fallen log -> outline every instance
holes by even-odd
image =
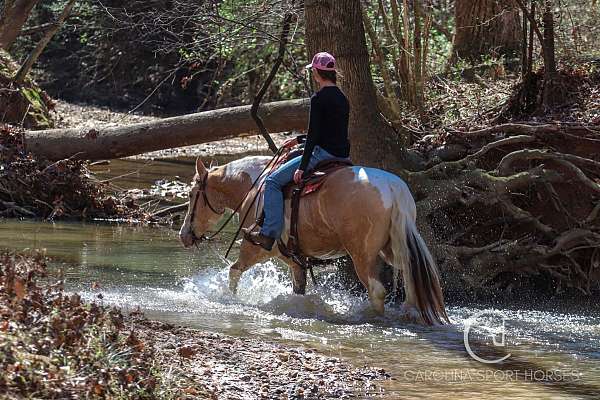
[[[136,124],[132,125],[94,129],[84,128],[56,129],[36,131],[28,131],[25,135],[27,149],[33,153],[51,160],[58,160],[66,158],[86,159],[90,161],[119,158],[164,149],[204,143],[248,135],[257,134],[258,130],[250,114],[250,106],[240,106],[162,119],[157,121]],[[280,132],[306,129],[309,105],[309,99],[292,100],[268,103],[261,106],[259,112],[269,132]]]

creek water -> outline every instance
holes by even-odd
[[[21,250],[28,248],[44,248],[52,259],[52,269],[58,274],[64,274],[67,289],[81,293],[84,298],[129,309],[141,308],[151,317],[179,324],[242,337],[255,337],[309,346],[329,355],[342,357],[358,366],[367,365],[384,368],[393,378],[380,384],[384,390],[382,397],[387,399],[438,398],[457,399],[600,399],[600,312],[592,306],[584,310],[554,311],[532,298],[528,307],[505,304],[460,306],[449,304],[448,311],[452,324],[441,327],[424,327],[401,321],[397,306],[387,306],[385,318],[372,315],[366,296],[349,293],[337,283],[335,273],[328,269],[318,275],[319,286],[309,285],[306,296],[292,295],[288,270],[274,261],[260,264],[242,275],[238,295],[231,295],[227,285],[227,261],[222,258],[228,237],[192,250],[183,249],[178,240],[176,230],[163,227],[134,227],[127,225],[100,223],[57,223],[26,221],[1,221],[0,226],[0,247]],[[478,361],[467,352],[465,343],[469,345]],[[465,328],[470,330],[465,341]]]

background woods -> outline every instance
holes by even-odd
[[[0,47],[3,49],[8,49],[15,41],[20,34],[33,8],[40,0],[6,0],[2,6],[2,10],[0,16]]]
[[[522,32],[523,28],[521,14],[517,3],[513,1],[500,2],[495,0],[478,0],[474,1],[462,0],[456,0],[454,7],[455,35],[450,62],[456,62],[460,60],[466,60],[478,62],[487,57],[499,58],[503,56],[509,60],[518,58],[521,48]]]
[[[302,67],[314,52],[327,49],[337,57],[343,76],[340,85],[350,99],[352,152],[355,162],[390,169],[407,180],[418,202],[419,226],[433,249],[449,289],[456,297],[505,293],[524,287],[550,293],[569,289],[589,294],[599,289],[600,201],[600,149],[600,53],[598,17],[600,12],[599,2],[580,0],[451,1],[447,0],[328,0],[296,2],[278,0],[166,1],[99,2],[82,0],[74,2],[3,1],[0,22],[0,45],[3,49],[0,74],[5,123],[40,129],[52,127],[52,98],[90,102],[124,110],[166,116],[202,111],[209,112],[140,126],[93,130],[46,130],[29,134],[31,149],[55,159],[78,156],[93,159],[131,154],[118,146],[131,149],[131,137],[138,146],[132,152],[201,142],[202,134],[212,140],[254,132],[247,108],[233,108],[226,112],[208,111],[218,107],[247,105],[253,102],[279,54],[283,54],[281,65],[262,101],[295,100],[259,108],[266,114],[267,129],[279,131],[301,128],[311,83]],[[285,15],[289,15],[285,47],[279,44]],[[233,116],[223,124],[223,115]]]

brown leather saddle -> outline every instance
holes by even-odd
[[[300,199],[305,196],[317,192],[326,180],[333,172],[346,167],[353,166],[352,162],[345,158],[335,158],[319,162],[312,171],[304,177],[302,181],[298,184],[291,182],[283,188],[284,198],[290,199],[291,208],[290,229],[288,236],[288,242],[284,243],[280,237],[277,241],[279,251],[285,256],[290,258],[304,269],[310,271],[313,282],[316,282],[312,269],[312,265],[325,264],[325,261],[303,255],[299,249],[298,228],[298,220]],[[302,155],[302,149],[296,149],[291,151],[274,166],[271,171],[274,171],[290,159]],[[253,226],[262,226],[264,221],[264,212],[262,212]]]
[[[320,162],[315,167],[298,185],[292,182],[284,187],[284,198],[289,198],[291,206],[290,227],[288,238],[288,242],[284,243],[280,237],[277,242],[280,252],[291,259],[305,269],[309,269],[312,265],[319,264],[323,264],[322,260],[315,259],[302,254],[299,248],[298,225],[298,220],[300,201],[302,197],[318,191],[326,180],[329,175],[338,170],[353,165],[348,159],[341,158],[339,159],[331,159]],[[314,282],[314,275],[312,277]]]
[[[335,158],[320,162],[315,167],[302,181],[299,185],[292,181],[283,188],[284,197],[285,199],[292,198],[295,190],[302,188],[299,192],[301,197],[305,196],[312,193],[317,192],[330,174],[342,168],[353,166],[352,162],[344,158]]]

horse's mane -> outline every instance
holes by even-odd
[[[249,174],[253,181],[257,178],[260,173],[271,158],[270,156],[247,156],[242,158],[234,160],[225,165],[227,175],[236,175],[242,172]]]

